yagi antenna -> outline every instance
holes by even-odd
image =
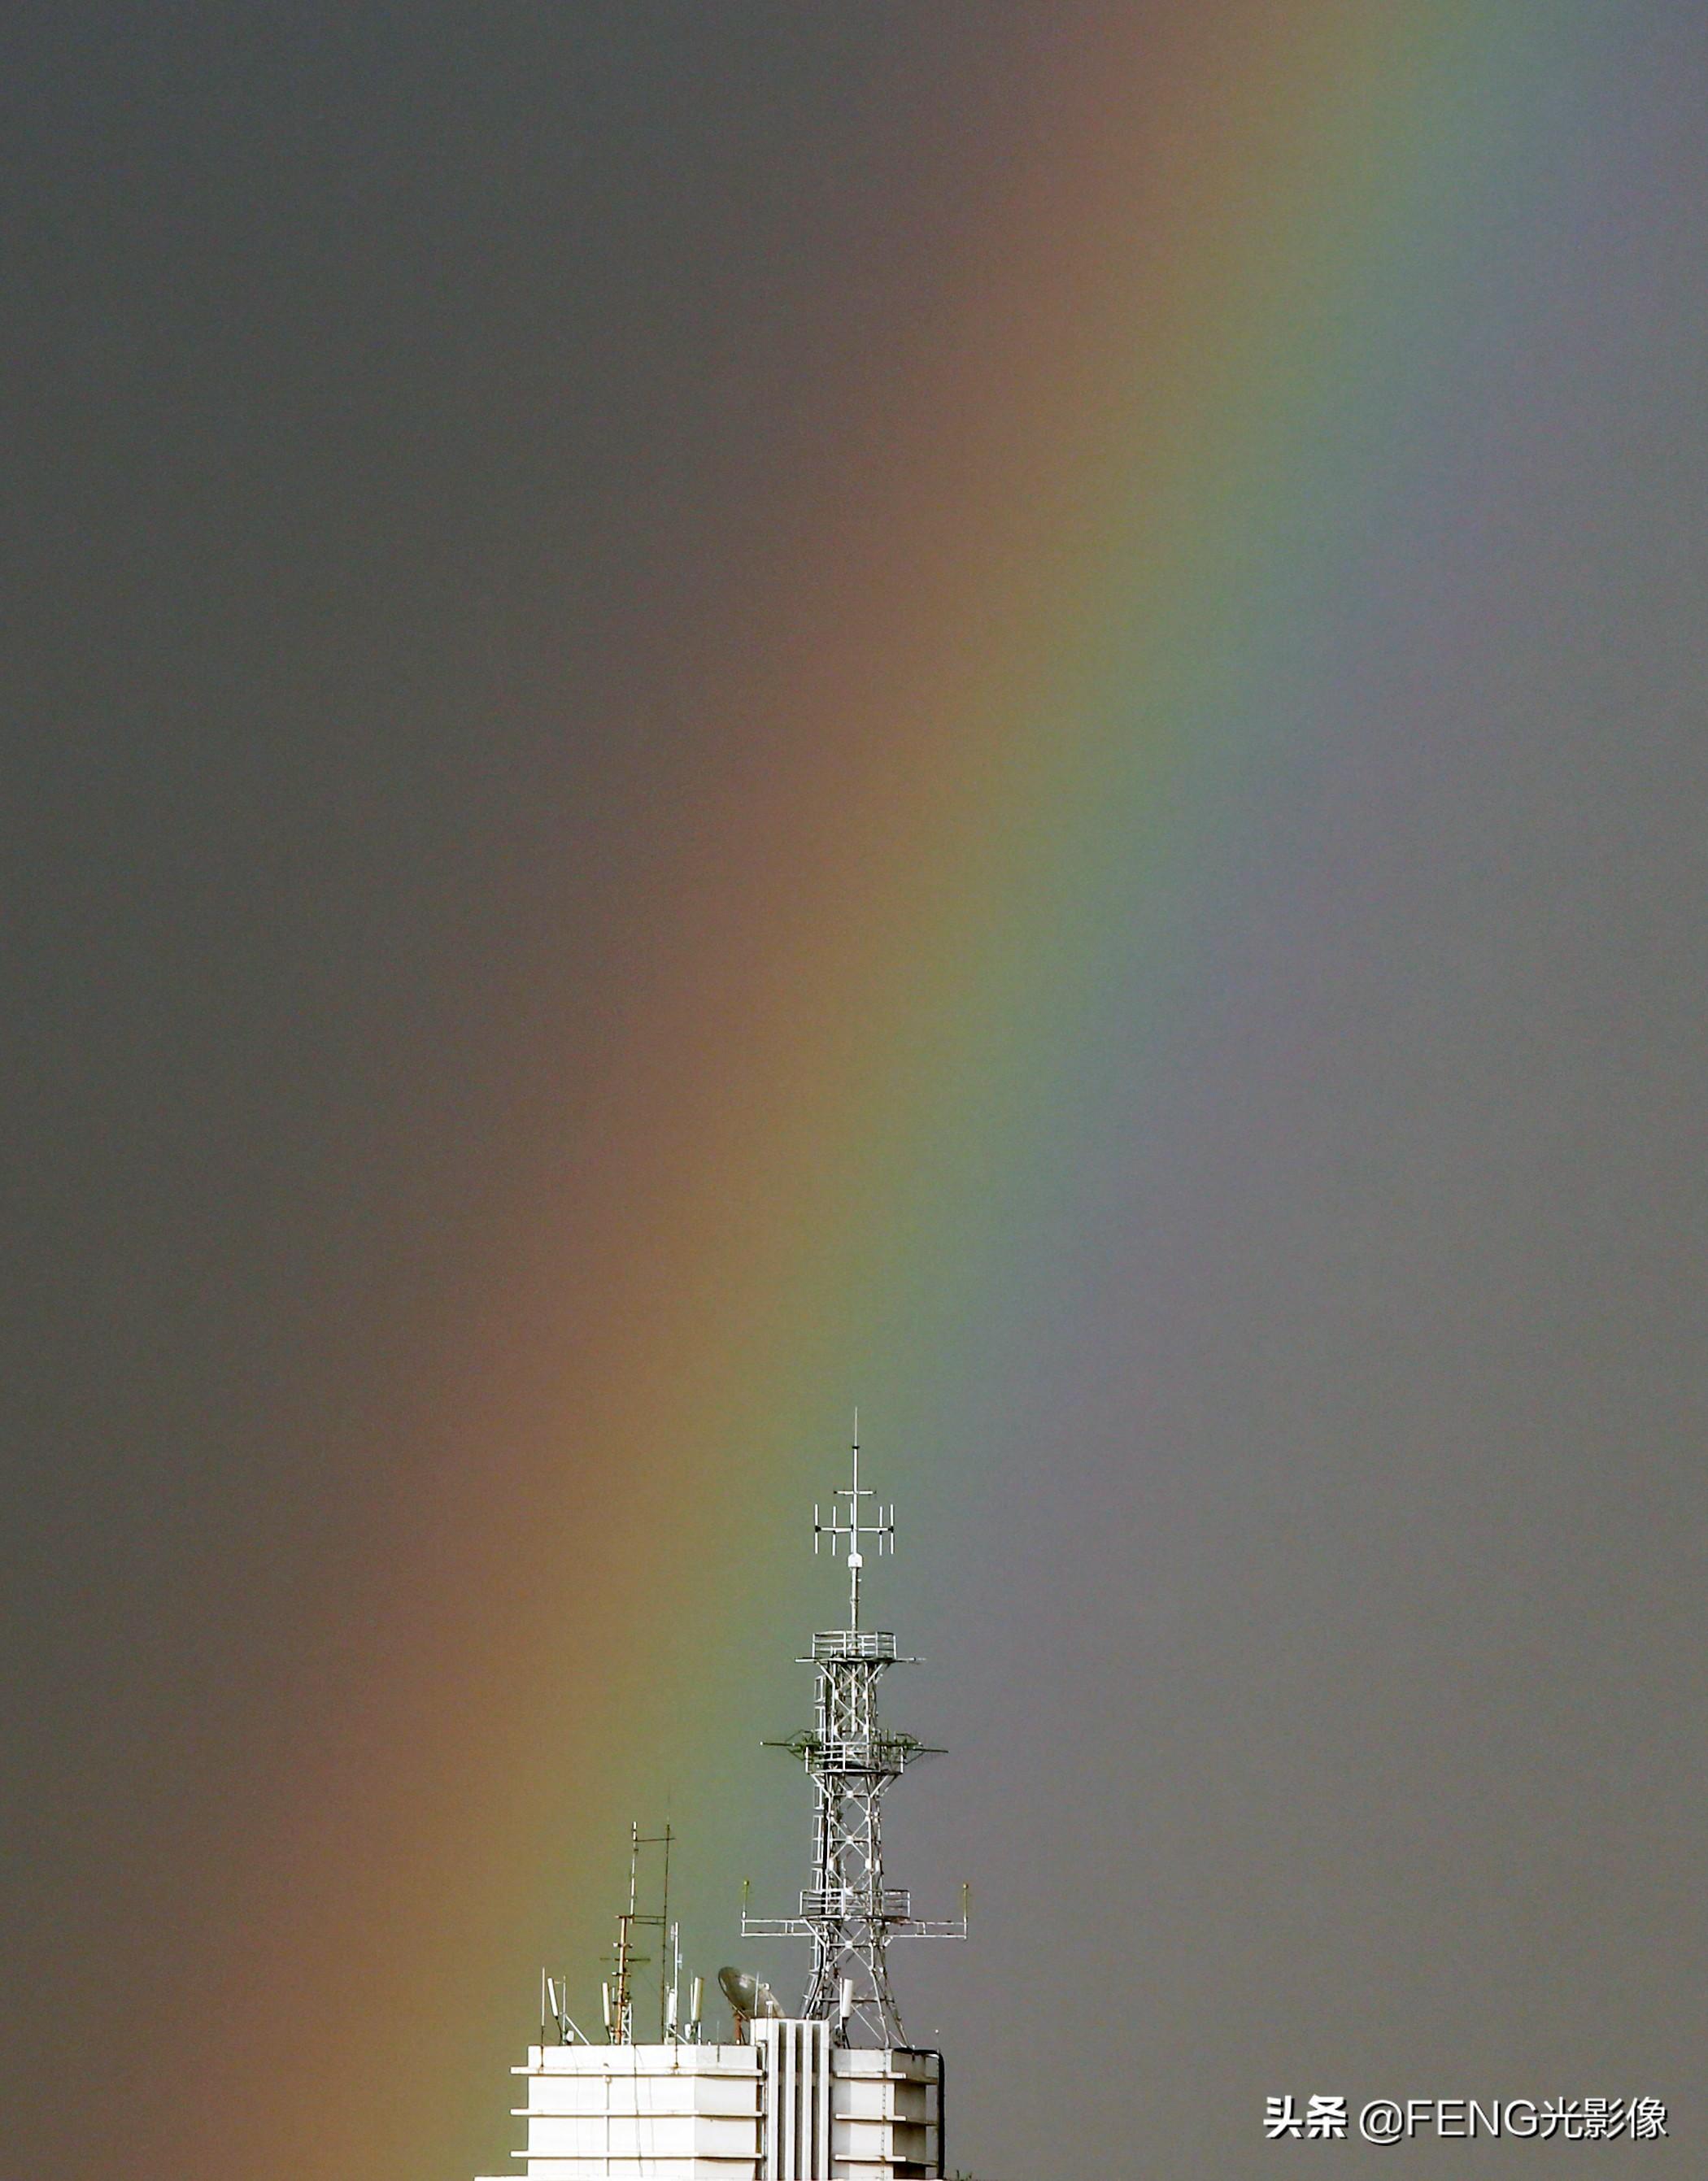
[[[876,1504],[871,1521],[862,1521],[861,1499],[876,1495],[860,1484],[860,1450],[858,1408],[854,1411],[851,1486],[838,1488],[835,1499],[848,1499],[846,1517],[834,1504],[827,1521],[815,1505],[814,1548],[816,1554],[825,1538],[833,1556],[840,1545],[845,1546],[850,1579],[850,1631],[859,1630],[860,1576],[865,1560],[860,1547],[863,1540],[871,1540],[878,1554],[894,1552],[895,1526],[893,1505]]]

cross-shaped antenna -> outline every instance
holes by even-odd
[[[859,1628],[860,1584],[864,1560],[860,1548],[862,1538],[873,1540],[877,1553],[893,1552],[895,1531],[893,1505],[875,1506],[875,1521],[868,1525],[861,1521],[860,1499],[875,1496],[869,1488],[860,1487],[858,1409],[854,1412],[852,1448],[852,1482],[849,1487],[839,1488],[835,1497],[849,1499],[848,1520],[844,1523],[834,1505],[828,1520],[822,1519],[815,1503],[814,1530],[815,1553],[819,1552],[821,1538],[828,1539],[830,1550],[834,1554],[840,1541],[845,1541],[850,1579],[850,1630]]]

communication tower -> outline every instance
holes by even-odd
[[[868,1543],[880,1557],[894,1551],[894,1510],[861,1483],[857,1411],[851,1448],[851,1483],[837,1489],[827,1517],[815,1505],[814,1549],[845,1552],[849,1585],[848,1627],[814,1633],[810,1656],[799,1661],[815,1670],[814,1725],[771,1747],[785,1748],[799,1759],[814,1786],[814,1827],[810,1884],[799,1893],[798,1914],[779,1917],[742,1916],[743,1937],[807,1937],[814,1950],[803,2018],[832,2022],[834,2042],[900,2047],[907,2042],[888,1973],[887,1946],[897,1936],[965,1938],[965,1917],[932,1919],[914,1916],[909,1891],[884,1882],[882,1821],[883,1796],[914,1761],[943,1752],[880,1722],[878,1686],[890,1666],[919,1662],[898,1654],[893,1632],[861,1627],[861,1579]]]

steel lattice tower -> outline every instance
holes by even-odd
[[[810,1659],[817,1679],[814,1726],[779,1744],[801,1759],[815,1791],[812,1882],[799,1896],[799,1914],[779,1918],[742,1917],[744,1937],[810,1937],[814,1956],[803,2015],[834,2022],[837,2042],[851,2043],[857,2028],[881,2046],[900,2046],[906,2041],[888,1975],[886,1949],[893,1935],[965,1938],[966,1920],[915,1919],[908,1891],[884,1885],[881,1804],[885,1792],[915,1759],[942,1753],[879,1723],[877,1686],[889,1665],[917,1662],[898,1655],[893,1633],[860,1628],[862,1541],[872,1543],[879,1554],[894,1550],[894,1507],[876,1505],[865,1521],[861,1502],[876,1495],[860,1484],[857,1414],[851,1483],[835,1494],[849,1504],[824,1520],[815,1507],[815,1549],[845,1548],[849,1576],[849,1625],[846,1629],[815,1633]]]

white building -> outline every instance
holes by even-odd
[[[779,2018],[751,2024],[751,2043],[532,2046],[517,2075],[528,2101],[512,2109],[527,2124],[527,2145],[517,2155],[525,2181],[919,2181],[942,2173],[941,2061],[935,2052],[836,2046],[826,2022]]]

